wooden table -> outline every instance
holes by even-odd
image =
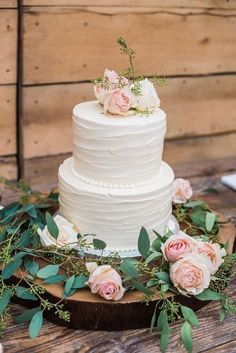
[[[74,330],[58,326],[45,320],[45,322],[38,338],[34,340],[30,339],[28,333],[28,324],[15,325],[12,320],[6,331],[4,337],[1,341],[4,348],[4,353],[42,353],[70,353],[74,352],[85,353],[159,353],[159,342],[156,333],[150,334],[148,329],[134,330],[119,332],[110,332]],[[222,160],[217,162],[215,161],[198,165],[194,164],[175,168],[176,175],[188,177],[192,184],[195,191],[199,193],[206,188],[212,187],[216,189],[218,193],[206,193],[203,197],[210,204],[214,210],[221,212],[235,222],[236,218],[236,193],[223,186],[219,180],[219,176],[226,172],[236,170],[236,160]],[[198,314],[200,320],[201,326],[193,330],[194,342],[194,353],[236,353],[236,317],[228,316],[223,323],[219,324],[219,305],[213,302],[202,309]],[[172,335],[169,347],[168,352],[177,353],[185,352],[180,343],[179,336],[179,331],[181,324],[181,320],[171,325],[174,332]],[[228,289],[229,296],[236,301],[236,278],[233,279]],[[11,308],[11,315],[23,312],[24,308],[14,304]],[[4,204],[11,198],[11,194],[4,198]],[[42,189],[48,188],[44,185],[39,187]]]

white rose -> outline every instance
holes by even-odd
[[[140,86],[141,94],[140,96],[137,96],[137,104],[136,109],[140,111],[143,111],[147,109],[150,111],[154,111],[160,104],[160,100],[158,96],[155,88],[152,82],[146,78],[146,79],[143,80],[139,82]]]
[[[174,234],[178,234],[180,231],[180,227],[178,222],[174,215],[171,215],[171,216],[168,222],[167,226],[167,230],[169,230]]]
[[[77,238],[78,230],[77,232],[75,226],[64,218],[59,215],[55,216],[54,220],[57,225],[59,230],[59,234],[56,240],[49,232],[47,226],[42,230],[38,228],[38,233],[40,237],[41,244],[45,247],[55,245],[58,247],[63,247],[68,245],[68,247],[72,248],[76,248],[78,239]]]

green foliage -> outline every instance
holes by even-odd
[[[29,300],[33,300],[33,301],[37,300],[37,297],[27,288],[21,286],[17,286],[15,290],[15,293],[17,297],[22,299]]]
[[[37,273],[37,277],[44,279],[57,274],[59,270],[59,265],[47,265],[47,266],[40,269]]]
[[[142,292],[148,295],[154,294],[153,293],[153,292],[143,284],[140,282],[134,279],[133,280],[132,278],[131,283],[133,286],[133,287]]]
[[[193,348],[192,341],[192,329],[190,324],[188,323],[190,322],[185,321],[181,328],[181,340],[185,348],[188,353],[192,353]]]
[[[192,309],[186,306],[181,305],[181,308],[182,314],[185,320],[186,321],[190,324],[194,326],[200,327],[198,326],[200,325],[197,317],[197,316]]]
[[[31,321],[31,320],[35,313],[39,312],[40,311],[40,307],[36,307],[25,311],[21,314],[16,317],[15,320],[16,323],[23,323]]]
[[[138,242],[138,250],[141,255],[145,258],[147,258],[149,254],[150,248],[150,241],[149,236],[147,230],[143,227],[142,227],[139,235]]]
[[[41,311],[37,311],[32,317],[32,318],[30,322],[29,329],[30,337],[33,339],[35,339],[38,335],[43,323],[43,312]]]
[[[4,313],[5,309],[6,309],[11,297],[12,292],[10,288],[5,288],[3,291],[3,292],[0,298],[0,315]]]
[[[133,260],[125,259],[124,259],[121,264],[120,266],[120,270],[126,275],[132,278],[136,278],[139,277],[139,273],[135,265],[135,262]]]
[[[103,241],[99,239],[94,238],[93,240],[93,244],[94,248],[101,250],[104,250],[106,247],[106,243]]]
[[[49,212],[46,212],[45,218],[46,216],[46,222],[49,233],[50,233],[56,240],[59,234],[59,230],[58,227],[56,223]]]
[[[44,283],[47,284],[55,284],[61,282],[62,282],[66,279],[66,275],[52,275],[50,276],[45,279],[44,278]]]
[[[2,272],[1,275],[1,279],[4,280],[9,279],[16,271],[20,267],[22,263],[22,259],[18,259],[18,260],[13,261],[8,264],[4,267]]]
[[[220,294],[216,292],[211,290],[211,289],[208,288],[206,289],[201,293],[197,295],[196,296],[197,299],[203,301],[209,301],[216,300],[220,300],[221,296]]]

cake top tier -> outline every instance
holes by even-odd
[[[105,184],[111,187],[133,187],[143,184],[148,183],[157,177],[159,172],[162,158],[164,136],[166,129],[166,121],[165,114],[162,110],[158,108],[148,116],[144,116],[139,113],[127,117],[111,115],[103,112],[102,106],[96,101],[78,104],[73,111],[73,137],[74,149],[73,151],[75,171],[86,181],[93,184],[104,186]]]

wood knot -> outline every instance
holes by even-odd
[[[208,37],[203,38],[201,41],[200,39],[200,44],[203,44],[204,45],[209,43],[210,42],[210,38]]]

